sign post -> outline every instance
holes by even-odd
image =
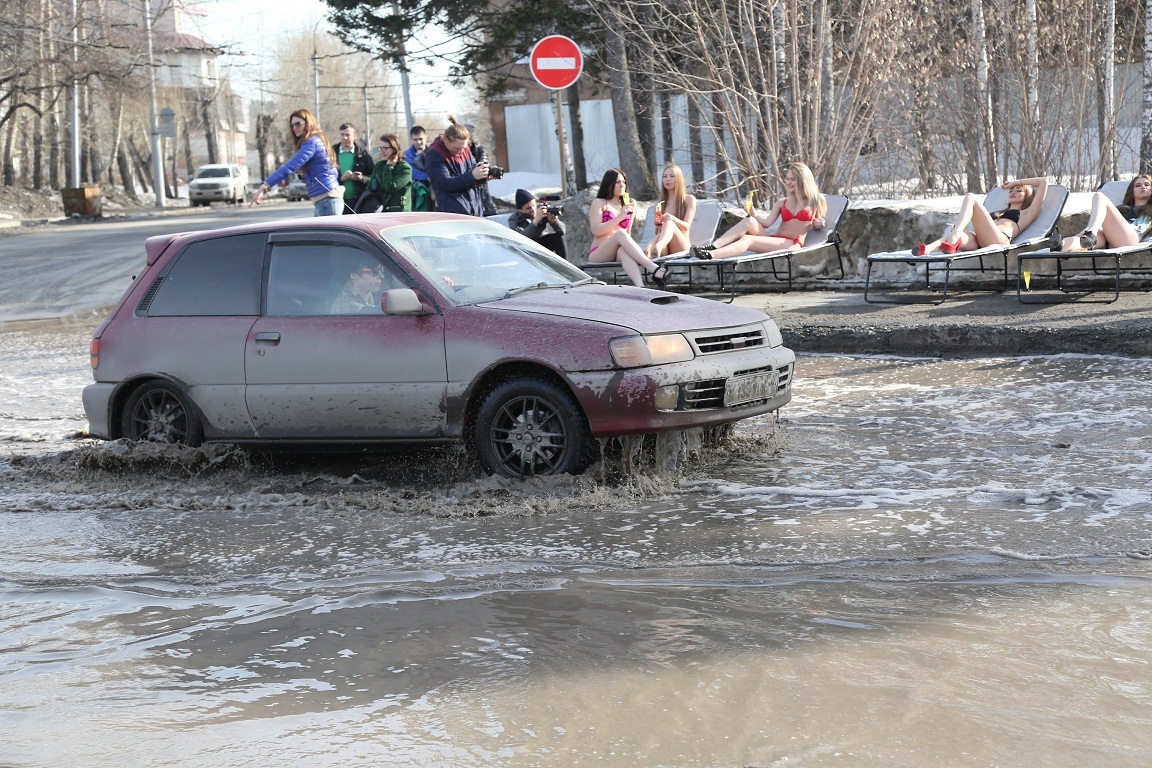
[[[539,40],[534,46],[530,55],[530,68],[534,77],[540,85],[554,91],[553,97],[556,111],[556,126],[561,168],[562,196],[567,197],[576,191],[569,189],[569,160],[563,120],[561,91],[575,83],[582,72],[583,56],[577,44],[568,37],[560,35],[552,35]]]

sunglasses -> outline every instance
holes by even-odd
[[[289,123],[293,127],[303,127],[306,123],[303,121],[298,120],[294,120]]]

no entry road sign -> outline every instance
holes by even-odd
[[[542,39],[535,44],[530,55],[530,66],[532,74],[539,83],[546,88],[556,90],[566,88],[576,82],[582,72],[583,60],[582,54],[576,43],[568,37],[560,35],[552,35]]]

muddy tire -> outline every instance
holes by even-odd
[[[517,478],[568,473],[578,474],[589,464],[591,439],[580,407],[567,391],[552,382],[536,378],[525,378],[510,381],[500,385],[486,396],[479,407],[472,443],[476,457],[486,472]]]
[[[121,417],[121,435],[127,439],[172,444],[180,444],[195,448],[203,442],[202,426],[191,403],[178,387],[166,381],[151,381],[140,386],[129,396]]]

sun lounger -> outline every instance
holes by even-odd
[[[709,199],[699,199],[697,203],[696,215],[689,227],[689,240],[692,245],[699,245],[709,242],[716,237],[725,209],[724,201]],[[614,283],[624,273],[618,260],[611,262],[586,262],[578,266],[585,271],[612,270]],[[641,247],[656,235],[654,208],[651,208],[646,216],[639,239]],[[681,257],[687,252],[682,252],[665,257],[665,259]]]
[[[850,202],[844,195],[826,195],[827,209],[824,229],[809,231],[803,246],[797,249],[766,252],[747,251],[734,257],[707,260],[671,257],[661,262],[671,269],[686,270],[689,278],[688,287],[689,292],[694,290],[693,275],[696,269],[715,269],[717,281],[722,292],[727,284],[729,296],[726,303],[731,303],[735,297],[737,273],[753,264],[768,262],[771,267],[771,274],[774,279],[787,281],[787,288],[791,290],[793,275],[792,262],[794,258],[819,252],[830,247],[835,249],[841,278],[845,277],[838,230]],[[778,269],[780,259],[786,262],[784,269]]]
[[[1152,255],[1152,240],[1146,240],[1134,245],[1084,251],[1056,252],[1046,249],[1019,255],[1017,263],[1017,298],[1023,304],[1048,304],[1078,301],[1089,303],[1111,303],[1119,299],[1121,267],[1121,260],[1126,256]],[[1111,298],[1087,299],[1083,296],[1097,292],[1093,289],[1069,289],[1064,281],[1067,274],[1089,273],[1110,278]],[[1121,205],[1129,182],[1113,181],[1104,184],[1098,190],[1116,205]],[[1031,286],[1055,277],[1055,288],[1062,296],[1056,299],[1038,291],[1034,293]],[[1035,271],[1037,263],[1050,260],[1055,262],[1055,273],[1039,273]],[[1066,262],[1079,259],[1087,262],[1070,265]],[[1148,272],[1150,268],[1134,268],[1133,272]],[[1074,293],[1079,295],[1075,297],[1065,296]]]
[[[995,245],[968,251],[959,251],[954,254],[936,253],[918,257],[910,251],[872,254],[868,256],[864,299],[870,303],[925,303],[940,304],[947,300],[951,275],[955,272],[986,271],[995,270],[1003,273],[1003,291],[1009,288],[1008,257],[1013,255],[1047,246],[1049,233],[1054,229],[1068,196],[1068,191],[1063,185],[1051,184],[1048,189],[1042,210],[1032,224],[1022,231],[1008,245]],[[899,263],[925,267],[925,287],[939,296],[926,297],[919,294],[899,299],[889,295],[883,298],[875,298],[870,291],[873,265]],[[1007,205],[1008,191],[998,186],[988,193],[984,203],[985,208],[990,211],[1003,210]],[[933,272],[944,276],[941,288],[932,287]],[[977,266],[956,266],[975,259],[979,262]],[[999,260],[998,266],[985,265],[985,256],[992,262]]]

